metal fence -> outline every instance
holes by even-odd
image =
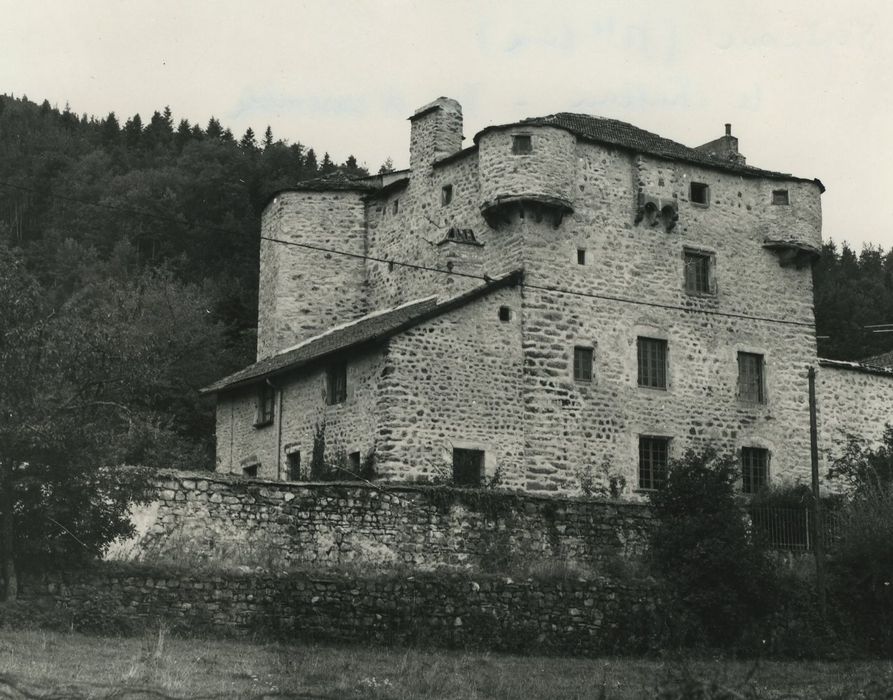
[[[751,529],[754,539],[771,548],[798,551],[813,551],[817,535],[812,509],[808,507],[796,508],[781,508],[765,506],[756,506],[748,509]],[[833,547],[840,528],[840,515],[833,511],[823,511],[822,516],[823,525],[821,535],[825,550]]]

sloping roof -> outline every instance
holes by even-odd
[[[516,284],[521,280],[522,270],[516,270],[492,279],[460,295],[441,300],[434,296],[413,301],[391,309],[375,312],[333,328],[321,334],[236,372],[200,390],[202,394],[214,393],[233,389],[255,383],[262,379],[294,370],[311,362],[353,348],[390,337],[432,318],[464,305],[497,289]]]
[[[819,358],[818,362],[820,366],[871,374],[887,376],[893,378],[893,367],[887,367],[861,362],[834,360]]]
[[[889,368],[893,369],[893,350],[884,353],[866,358],[860,361],[860,364],[869,365],[877,367]]]
[[[562,112],[546,116],[529,118],[515,123],[489,126],[474,136],[475,143],[488,131],[521,126],[551,126],[569,131],[579,138],[621,147],[635,152],[654,155],[664,158],[682,160],[708,167],[717,168],[749,176],[802,180],[786,173],[763,170],[716,157],[619,120],[584,114]],[[824,192],[824,186],[817,180],[804,180],[816,182]]]

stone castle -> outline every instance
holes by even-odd
[[[461,106],[441,97],[411,115],[410,169],[357,180],[330,178],[300,184],[272,195],[264,212],[261,235],[257,362],[205,389],[217,395],[217,470],[276,480],[309,480],[322,462],[341,464],[349,473],[395,481],[451,480],[469,486],[497,480],[502,487],[567,494],[601,488],[626,497],[660,486],[668,459],[707,445],[739,456],[745,492],[777,479],[809,479],[810,440],[807,368],[818,366],[819,418],[823,461],[846,432],[877,440],[893,404],[893,371],[817,359],[811,265],[821,249],[821,182],[748,166],[728,125],[720,138],[693,149],[617,120],[565,112],[486,128],[464,149]]]

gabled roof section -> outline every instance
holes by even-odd
[[[367,344],[379,341],[398,334],[430,319],[465,305],[498,289],[519,284],[523,274],[520,269],[493,278],[465,293],[442,300],[434,296],[413,301],[391,309],[375,312],[336,327],[230,375],[200,390],[202,394],[223,392],[256,383],[261,380],[295,370],[312,362]]]
[[[790,174],[764,170],[718,158],[619,120],[584,114],[562,112],[546,116],[529,118],[516,123],[489,126],[474,136],[476,145],[481,136],[489,131],[506,128],[528,126],[549,126],[564,129],[583,139],[620,147],[634,152],[652,155],[668,159],[680,160],[704,166],[734,172],[746,176],[808,181],[817,183],[823,192],[824,188],[820,181],[794,177]]]

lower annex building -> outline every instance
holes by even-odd
[[[257,362],[203,390],[217,395],[217,470],[267,479],[311,480],[328,463],[377,479],[426,482],[447,479],[472,486],[498,478],[499,486],[538,492],[579,493],[585,482],[629,496],[658,486],[670,458],[708,445],[738,456],[745,492],[777,479],[808,479],[810,467],[807,368],[817,366],[822,460],[846,432],[878,440],[893,402],[893,370],[817,359],[811,265],[821,249],[821,182],[748,166],[728,125],[720,138],[693,149],[617,120],[565,112],[485,128],[463,149],[461,106],[441,97],[410,116],[410,169],[356,180],[329,177],[272,194],[262,218]]]

